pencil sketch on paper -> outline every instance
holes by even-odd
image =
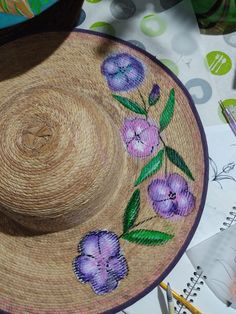
[[[230,162],[226,164],[219,170],[214,160],[210,157],[209,156],[210,174],[210,181],[216,182],[220,185],[221,189],[223,188],[222,183],[221,181],[226,180],[231,180],[236,182],[236,179],[231,173],[234,169],[236,165],[236,163],[234,162]]]

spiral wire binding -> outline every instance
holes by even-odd
[[[203,272],[200,266],[197,266],[197,271],[195,271],[187,284],[185,289],[183,289],[183,294],[180,295],[185,298],[188,302],[192,303],[194,302],[194,298],[197,297],[198,293],[201,289],[200,287],[204,284],[204,281],[202,279],[206,280],[207,278],[204,274],[203,276]],[[178,301],[176,301],[176,305],[175,310],[176,310],[176,314],[186,314],[188,313],[184,305]]]
[[[231,226],[236,222],[236,206],[233,206],[232,209],[233,210],[229,212],[229,216],[227,217],[225,222],[223,223],[223,227],[219,229],[221,230],[219,231],[223,231],[227,229]]]
[[[183,294],[180,295],[185,298],[188,302],[192,303],[194,302],[194,298],[197,297],[198,293],[200,292],[201,288],[204,284],[204,280],[208,279],[207,278],[203,273],[203,272],[200,266],[197,266],[197,271],[195,271],[187,284],[185,289],[183,289]],[[223,227],[220,228],[220,231],[223,231],[227,229],[231,226],[236,222],[236,206],[233,206],[231,211],[229,212],[229,216],[226,217],[226,221],[223,223]],[[185,306],[178,301],[176,301],[176,305],[175,310],[176,310],[176,314],[186,314],[190,312],[185,308]]]

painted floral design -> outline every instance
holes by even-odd
[[[134,157],[146,157],[152,154],[155,149],[159,144],[159,140],[158,129],[154,122],[148,121],[142,118],[126,118],[123,127],[121,131],[123,139],[126,145],[129,154]]]
[[[101,72],[105,77],[107,81],[109,88],[113,91],[128,91],[133,89],[137,87],[141,84],[144,79],[144,68],[141,62],[137,59],[127,53],[118,53],[112,55],[105,59],[101,67]]]
[[[119,240],[115,233],[107,231],[93,231],[86,235],[81,241],[79,245],[79,251],[80,255],[75,258],[73,264],[74,270],[77,277],[81,282],[90,284],[95,293],[100,295],[108,293],[114,290],[117,286],[119,281],[127,276],[128,269],[125,257],[121,254]]]
[[[152,203],[155,212],[164,218],[168,218],[175,215],[184,216],[188,215],[194,208],[195,204],[195,199],[192,193],[189,191],[187,182],[181,175],[174,173],[168,176],[167,179],[156,179],[152,181],[148,188],[148,193]]]
[[[165,102],[164,107],[158,104],[166,93],[161,93],[161,89],[157,82],[151,83],[148,93],[143,93],[141,85],[145,77],[144,67],[141,61],[127,53],[116,53],[107,57],[101,65],[101,72],[105,77],[109,89],[113,92],[124,92],[133,90],[134,95],[128,98],[123,95],[111,93],[111,100],[115,101],[116,105],[122,106],[127,113],[121,128],[121,136],[128,154],[133,158],[146,158],[147,162],[143,165],[134,181],[134,190],[124,210],[122,229],[119,235],[109,231],[93,231],[84,236],[79,245],[79,255],[73,260],[73,269],[77,279],[83,283],[88,283],[96,294],[101,295],[111,292],[117,288],[120,281],[128,275],[128,267],[125,257],[121,252],[120,241],[124,241],[138,245],[149,246],[158,246],[165,245],[175,237],[175,235],[157,230],[144,228],[146,223],[161,216],[166,219],[176,216],[187,216],[195,208],[195,198],[190,190],[186,179],[179,174],[175,173],[168,174],[168,166],[169,162],[191,180],[194,181],[194,176],[182,157],[174,148],[169,146],[163,134],[171,123],[174,115],[175,105],[175,92],[174,87],[169,91],[169,95]],[[141,209],[141,190],[139,186],[149,179],[146,192],[150,199],[156,215],[152,214],[140,221],[139,216]],[[155,179],[150,179],[164,166],[163,177]],[[160,110],[159,121],[154,121],[150,115],[155,111]],[[132,117],[127,114],[132,112]]]

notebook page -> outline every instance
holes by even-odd
[[[210,160],[209,163],[209,182],[211,182],[222,189],[235,194],[236,186],[236,138],[230,128],[227,124],[219,125],[205,128],[208,146]]]
[[[233,198],[230,193],[221,189],[217,186],[210,182],[208,188],[208,193],[206,201],[205,206],[201,219],[201,221],[192,240],[189,245],[190,248],[201,242],[205,240],[219,232],[222,227],[223,229],[223,223],[227,222],[229,214],[233,209],[236,205],[236,198]]]
[[[228,302],[233,303],[231,307],[236,309],[236,225],[233,225],[228,229],[218,233],[207,240],[206,240],[189,250],[187,254],[195,268],[200,264],[204,273],[207,277],[205,281],[210,288],[220,300],[226,304]]]

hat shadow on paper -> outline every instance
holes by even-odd
[[[64,31],[64,33],[48,45],[44,45],[41,50],[39,41],[39,50],[34,60],[25,59],[25,56],[17,52],[17,50],[13,51],[9,51],[9,57],[12,55],[17,56],[18,61],[17,64],[17,69],[13,67],[0,72],[0,81],[6,80],[22,74],[26,72],[49,57],[64,41],[68,37],[69,33],[76,25],[80,16],[81,8],[83,0],[59,0],[57,3],[39,15],[28,21],[6,29],[0,30],[0,46],[19,38],[37,33],[44,32]]]

